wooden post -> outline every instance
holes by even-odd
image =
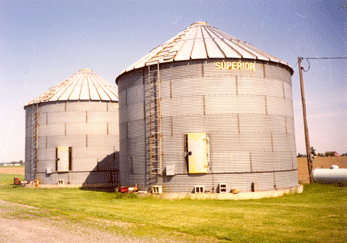
[[[306,113],[306,105],[304,87],[304,83],[301,62],[303,58],[302,57],[298,57],[298,61],[300,80],[301,93],[302,103],[303,114],[304,128],[305,137],[306,149],[307,161],[309,177],[310,177],[310,183],[314,182],[313,181],[312,170],[312,164],[311,155],[309,138],[307,122]]]

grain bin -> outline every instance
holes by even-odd
[[[117,87],[88,69],[82,69],[77,73],[33,100],[24,107],[26,114],[25,174],[25,180],[39,179],[41,184],[70,184],[97,185],[113,184],[118,182],[119,148],[118,103]]]
[[[143,191],[152,188],[153,191],[174,192],[205,192],[230,191],[237,188],[241,191],[286,189],[298,186],[298,179],[295,144],[291,77],[294,71],[289,64],[258,49],[246,42],[237,39],[204,22],[196,22],[165,43],[155,48],[147,55],[120,73],[116,80],[119,87],[120,123],[120,176],[122,185],[138,184]]]

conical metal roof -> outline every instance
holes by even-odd
[[[149,65],[157,63],[164,63],[178,61],[215,58],[240,58],[262,60],[275,62],[290,66],[289,64],[255,47],[251,44],[240,40],[223,32],[216,28],[211,26],[205,22],[196,22],[163,44],[150,51],[150,53],[121,72],[120,74]]]
[[[36,98],[28,103],[27,105],[38,103],[46,102],[59,101],[74,101],[81,100],[104,101],[118,101],[118,91],[116,86],[105,80],[101,77],[89,69],[83,69],[78,72],[56,86],[51,88],[46,92]]]

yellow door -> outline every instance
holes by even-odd
[[[192,174],[201,174],[208,173],[209,151],[209,142],[208,137],[206,133],[189,133],[191,134],[187,134],[188,150],[188,159],[189,173]]]
[[[58,147],[57,152],[57,171],[60,172],[68,172],[69,170],[69,147],[67,146],[61,146],[63,147]]]

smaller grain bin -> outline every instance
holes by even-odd
[[[114,185],[118,183],[118,156],[119,152],[118,105],[117,87],[88,69],[83,69],[28,103],[24,108],[26,112],[25,173],[25,180],[39,179],[42,184]]]

